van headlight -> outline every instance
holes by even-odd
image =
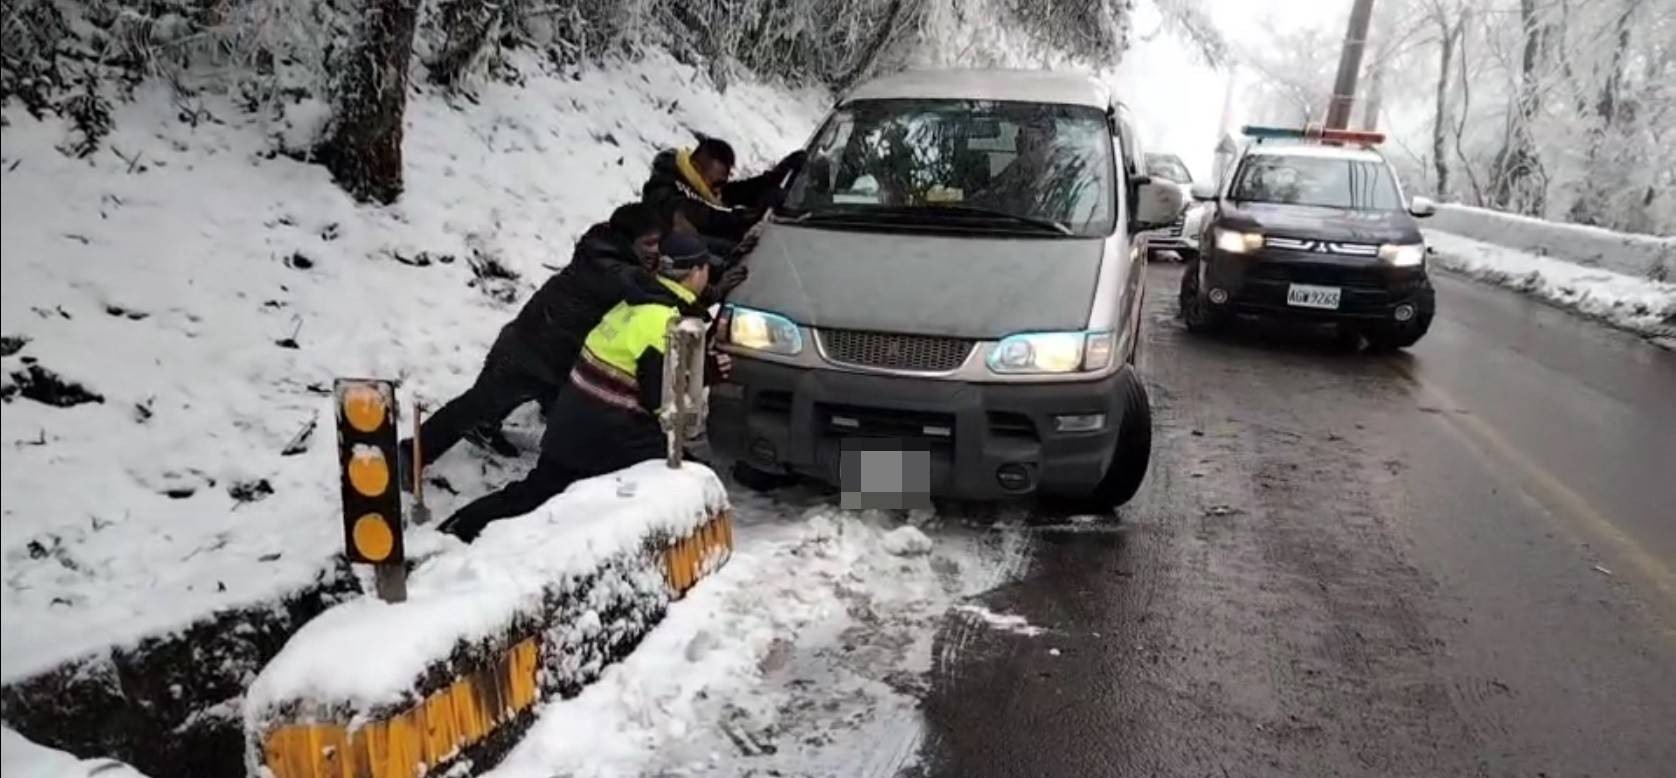
[[[734,305],[729,307],[728,342],[733,345],[747,349],[793,357],[801,353],[803,346],[800,328],[785,316]]]
[[[1413,267],[1421,265],[1424,259],[1425,247],[1423,243],[1416,243],[1412,244],[1385,244],[1381,245],[1378,252],[1380,259],[1390,265],[1397,267]]]
[[[1114,334],[1110,332],[1076,332],[1025,333],[1009,336],[1001,340],[990,352],[987,362],[991,371],[1000,374],[1053,374],[1100,371],[1110,366],[1113,358]]]

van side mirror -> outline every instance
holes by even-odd
[[[1429,198],[1421,196],[1417,196],[1412,198],[1408,209],[1410,214],[1415,217],[1422,218],[1429,217],[1435,214],[1436,210],[1436,205],[1434,201]]]
[[[1134,227],[1137,231],[1155,229],[1172,224],[1181,212],[1184,204],[1184,199],[1179,187],[1169,182],[1150,180],[1137,186],[1133,214]]]
[[[1215,185],[1208,182],[1195,183],[1191,188],[1191,195],[1195,201],[1208,201],[1216,199],[1217,192]]]

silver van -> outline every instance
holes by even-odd
[[[865,83],[841,100],[807,147],[808,157],[750,257],[750,279],[734,292],[720,318],[718,339],[736,361],[731,381],[711,389],[709,438],[713,450],[734,461],[737,480],[753,486],[787,474],[819,479],[851,491],[900,490],[959,499],[987,500],[1026,496],[1063,497],[1097,509],[1121,505],[1137,491],[1147,468],[1151,438],[1148,399],[1135,367],[1140,338],[1145,252],[1139,233],[1175,220],[1183,198],[1173,183],[1150,183],[1127,110],[1097,80],[1061,72],[991,71],[908,72]],[[852,453],[900,449],[902,472],[868,486],[868,469],[852,466]]]

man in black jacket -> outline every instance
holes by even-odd
[[[734,149],[723,140],[705,137],[693,149],[668,149],[655,156],[649,178],[642,188],[642,200],[656,209],[666,230],[691,232],[703,237],[712,252],[727,260],[721,277],[716,279],[703,298],[710,302],[744,281],[745,272],[739,256],[749,250],[751,230],[772,207],[778,205],[784,181],[801,167],[806,155],[800,150],[786,157],[769,172],[739,181],[730,180],[736,160]]]
[[[438,527],[470,543],[488,522],[530,513],[577,480],[606,474],[666,454],[667,441],[657,416],[662,403],[666,329],[671,321],[684,313],[708,284],[714,258],[698,238],[678,232],[664,237],[659,265],[660,293],[622,302],[607,312],[589,334],[564,387],[550,409],[539,460],[528,476],[467,504]],[[725,377],[728,366],[724,355],[713,355],[709,366],[714,377]]]
[[[640,203],[618,207],[608,222],[591,226],[577,243],[571,263],[544,284],[497,337],[473,386],[429,417],[420,428],[421,454],[427,462],[436,460],[469,433],[487,424],[497,438],[500,423],[509,413],[529,400],[550,401],[566,381],[585,337],[607,311],[624,300],[660,299],[668,293],[652,273],[663,231],[654,210]],[[405,461],[412,449],[406,440],[400,449]],[[404,467],[403,487],[411,487],[411,476]],[[517,455],[515,449],[499,453]]]

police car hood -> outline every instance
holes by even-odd
[[[757,248],[748,256],[749,278],[731,296],[729,302],[778,313],[807,326],[989,339],[1023,331],[1080,330],[1087,326],[1103,249],[1102,239],[993,235],[955,235],[833,229],[778,223],[768,225]]]
[[[1380,211],[1269,203],[1235,202],[1225,207],[1218,225],[1234,229],[1261,232],[1265,234],[1288,237],[1375,244],[1384,243],[1416,243],[1421,241],[1421,234],[1413,218],[1404,211]]]

